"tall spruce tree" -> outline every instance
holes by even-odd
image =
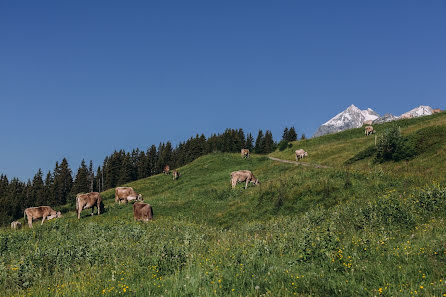
[[[289,142],[296,141],[297,139],[297,134],[293,125],[288,131],[286,140]]]
[[[74,197],[79,193],[85,193],[89,192],[90,186],[89,176],[90,176],[88,168],[86,167],[85,160],[82,160],[81,164],[77,172],[72,188],[71,193],[72,197]]]
[[[246,138],[245,144],[245,148],[250,150],[251,152],[253,148],[253,146],[254,139],[251,133],[248,133],[247,137]]]
[[[273,138],[271,131],[267,130],[263,139],[262,144],[262,149],[263,153],[271,153],[275,148],[275,146]]]
[[[71,169],[69,167],[68,162],[64,157],[62,161],[59,166],[56,162],[56,167],[54,171],[54,198],[53,205],[62,205],[67,203],[70,192],[72,187],[73,181]]]
[[[263,151],[264,147],[264,140],[263,131],[261,130],[259,130],[255,143],[255,148],[254,146],[255,153],[261,154],[265,151]]]
[[[43,180],[43,174],[40,168],[39,168],[32,181],[31,200],[35,202],[36,205],[46,205],[47,203],[45,195],[45,188]]]
[[[289,131],[287,127],[285,127],[285,128],[282,135],[282,141],[288,141],[288,135]]]

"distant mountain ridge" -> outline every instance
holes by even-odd
[[[335,133],[354,128],[358,128],[366,124],[380,123],[392,121],[400,119],[411,118],[429,115],[433,115],[434,111],[431,107],[422,105],[411,110],[399,116],[395,116],[387,112],[384,116],[381,116],[370,108],[362,110],[352,104],[345,110],[338,114],[328,121],[321,125],[313,136],[314,137]]]

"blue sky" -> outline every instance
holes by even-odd
[[[82,158],[95,161],[95,166],[116,149],[146,148],[150,145],[169,140],[176,143],[198,133],[222,132],[226,127],[239,128],[256,135],[258,129],[271,129],[276,139],[280,137],[284,127],[294,125],[300,134],[312,135],[320,125],[353,103],[362,109],[370,107],[381,114],[388,112],[398,115],[422,104],[446,109],[446,0],[302,1],[11,1],[0,0],[0,89],[1,117],[0,173],[25,179],[32,177],[38,168],[53,169],[55,162],[65,156],[73,169],[77,169]]]

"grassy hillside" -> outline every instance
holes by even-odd
[[[443,173],[446,162],[446,111],[435,115],[381,124],[377,125],[373,125],[378,139],[382,136],[386,129],[394,125],[400,127],[402,134],[406,136],[419,134],[420,136],[424,136],[425,144],[424,152],[408,162],[390,162],[383,164],[373,164],[371,157],[348,166],[354,169],[364,171],[383,170],[386,172],[391,172],[399,176],[406,175],[421,177],[427,182],[433,179],[437,179],[446,180],[446,175]],[[272,156],[289,160],[294,160],[294,152],[296,149],[303,148],[309,153],[309,157],[305,159],[305,162],[320,164],[339,167],[346,166],[345,162],[354,155],[370,146],[374,146],[375,140],[374,136],[364,136],[364,128],[347,130],[343,132],[306,140],[293,142],[292,147],[281,151],[277,151],[271,154]]]
[[[182,177],[174,182],[171,176],[159,175],[128,184],[144,195],[145,200],[154,207],[154,220],[147,223],[133,221],[131,204],[115,205],[113,190],[104,192],[106,213],[93,217],[85,210],[79,222],[73,212],[66,213],[63,218],[14,232],[7,229],[0,230],[0,290],[4,296],[309,296],[442,296],[446,291],[446,189],[444,173],[440,169],[444,164],[444,147],[441,140],[409,162],[375,164],[367,159],[345,166],[344,162],[369,145],[373,138],[365,138],[359,129],[295,143],[293,148],[272,155],[292,160],[294,148],[303,147],[310,153],[309,161],[333,166],[327,170],[274,162],[263,156],[255,156],[245,161],[237,154],[213,154],[205,156],[180,169]],[[251,186],[245,191],[240,184],[234,191],[230,186],[230,172],[239,169],[251,169],[262,183],[259,187]],[[446,125],[446,115],[440,115],[401,122],[403,134],[414,133],[429,126]],[[375,127],[379,133],[389,124]],[[418,169],[408,173],[407,167]]]

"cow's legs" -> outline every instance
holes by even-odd
[[[43,218],[41,224],[42,226],[45,220],[46,216],[43,216]]]
[[[99,200],[98,199],[97,205],[98,215],[100,215],[100,204],[101,204]]]
[[[28,216],[28,224],[30,228],[33,228],[32,223],[32,219],[33,221],[32,216],[30,217],[31,216]]]
[[[247,189],[249,181],[249,179],[246,179],[245,188],[246,189]]]

